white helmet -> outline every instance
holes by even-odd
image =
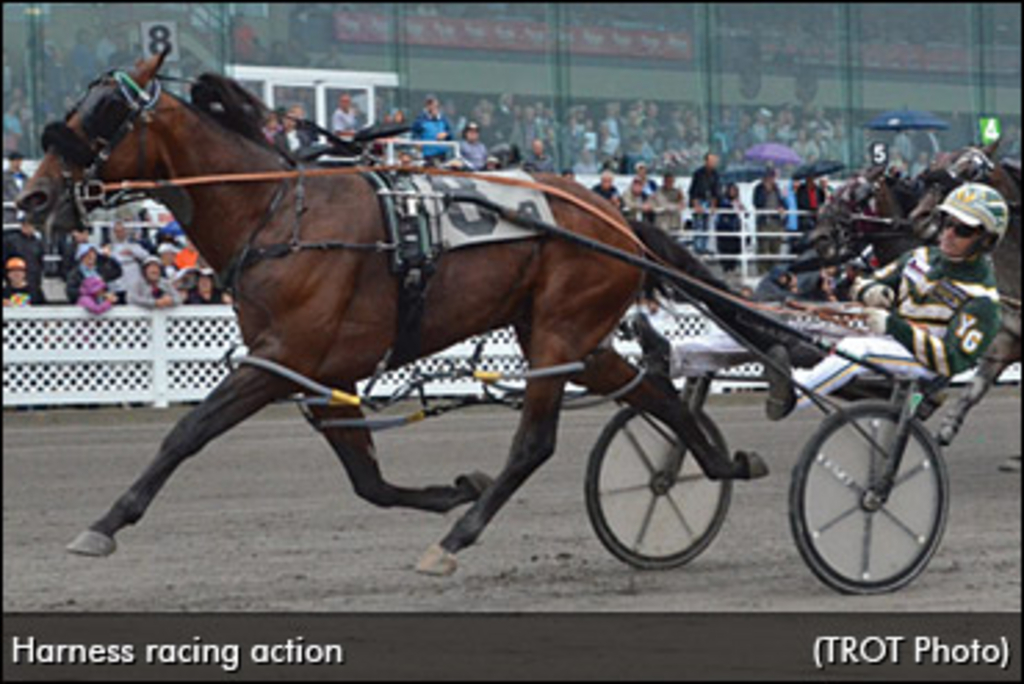
[[[938,209],[969,226],[980,227],[989,235],[993,236],[992,244],[997,243],[1006,232],[1009,221],[1009,210],[1007,204],[1001,194],[989,186],[978,183],[967,183],[955,189],[947,196]]]

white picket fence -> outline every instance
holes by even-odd
[[[101,316],[93,316],[77,306],[3,309],[3,406],[64,406],[130,403],[166,407],[173,403],[200,401],[228,372],[224,354],[236,346],[235,355],[245,354],[233,310],[227,306],[185,306],[168,310],[151,311],[132,306],[118,307]],[[409,366],[389,373],[372,389],[371,396],[387,396],[406,382],[416,370],[428,373],[441,371],[451,363],[466,362],[480,338],[472,338]],[[517,371],[525,365],[511,328],[489,332],[481,366],[485,370]],[[689,307],[680,308],[681,317],[669,320],[664,330],[671,339],[704,334],[714,328],[710,322]],[[760,377],[761,364],[752,363],[730,369],[715,385],[716,392],[752,386],[750,379]],[[481,385],[469,378],[433,382],[428,388],[430,396],[454,396],[480,393]],[[634,342],[616,341],[616,349],[633,359],[640,352]],[[1001,381],[1019,382],[1020,370],[1018,363],[1005,372]]]

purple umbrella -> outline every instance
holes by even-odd
[[[762,143],[749,148],[744,155],[745,159],[750,161],[771,162],[777,165],[784,165],[788,164],[795,165],[801,164],[803,160],[797,153],[787,146],[779,143]]]

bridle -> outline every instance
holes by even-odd
[[[139,176],[143,174],[145,167],[145,137],[148,114],[155,109],[162,92],[160,81],[153,77],[146,88],[140,87],[128,73],[115,69],[93,81],[83,96],[67,114],[64,122],[49,123],[44,130],[42,140],[44,151],[53,150],[60,163],[66,191],[73,201],[80,219],[97,206],[112,207],[138,199],[126,193],[109,196],[103,190],[102,170],[116,148],[138,124],[141,136],[138,155]],[[76,113],[80,114],[84,138],[68,126],[67,122]],[[115,86],[110,92],[97,96],[96,87],[109,83]],[[82,168],[82,179],[75,180],[74,167]],[[95,97],[96,102],[88,102]]]

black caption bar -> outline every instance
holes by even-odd
[[[795,679],[1020,680],[1021,613],[983,614],[724,614],[720,615],[640,614],[471,614],[420,615],[416,614],[4,614],[4,679],[146,680],[195,679],[231,680],[314,679],[492,680],[497,679],[609,680],[668,679],[791,680]]]

